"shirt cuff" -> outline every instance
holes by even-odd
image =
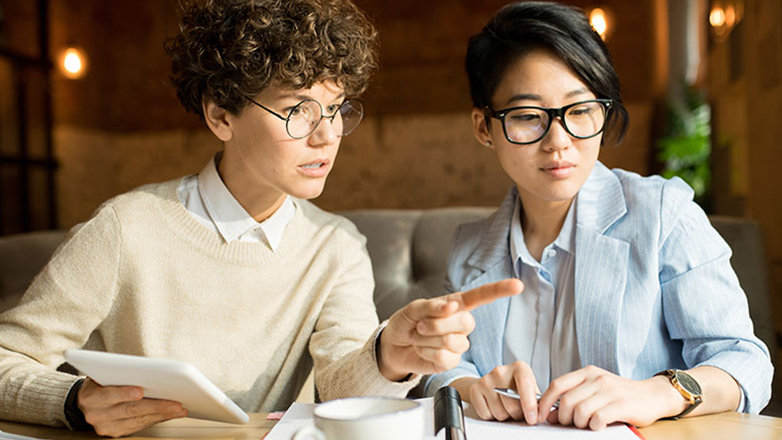
[[[740,401],[736,410],[736,411],[741,413],[745,412],[745,403],[746,405],[745,397],[743,389],[740,388]]]
[[[73,384],[69,391],[64,404],[64,414],[70,428],[74,430],[85,431],[93,431],[93,426],[87,422],[83,413],[78,405],[78,393],[83,384],[86,379],[82,378]]]

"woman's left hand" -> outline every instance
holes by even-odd
[[[646,426],[663,417],[677,414],[686,408],[687,401],[672,387],[668,378],[664,376],[658,376],[639,381],[623,378],[600,368],[593,366],[588,366],[562,376],[554,380],[540,399],[538,420],[546,420],[550,423],[555,423],[599,430],[614,422],[624,422],[637,426]],[[552,410],[552,405],[559,399],[559,409]]]

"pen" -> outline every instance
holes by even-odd
[[[494,391],[499,394],[504,395],[508,397],[516,399],[520,399],[520,397],[516,391],[512,389],[508,388],[494,388]],[[552,409],[559,409],[559,402],[558,400],[552,405]],[[539,401],[543,395],[539,393],[536,393],[536,399]]]

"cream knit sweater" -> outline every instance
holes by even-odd
[[[139,188],[106,202],[89,221],[74,228],[28,290],[19,306],[0,315],[0,419],[58,426],[67,425],[64,415],[64,400],[77,377],[54,371],[63,361],[63,350],[80,347],[113,352],[175,359],[192,363],[242,408],[250,412],[283,410],[294,400],[314,364],[316,385],[323,400],[347,396],[377,394],[403,396],[418,382],[391,383],[380,375],[375,361],[374,344],[378,323],[372,299],[373,283],[371,266],[363,237],[348,220],[322,211],[307,201],[296,200],[296,215],[286,228],[277,253],[260,243],[226,242],[197,222],[179,202],[176,192],[179,180]]]

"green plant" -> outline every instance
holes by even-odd
[[[658,140],[658,160],[664,164],[662,176],[668,178],[676,176],[680,177],[692,187],[695,192],[696,202],[702,205],[706,204],[711,182],[711,172],[709,163],[711,152],[711,111],[703,93],[691,86],[684,86],[681,100],[669,102],[668,106],[667,131],[665,136]]]

